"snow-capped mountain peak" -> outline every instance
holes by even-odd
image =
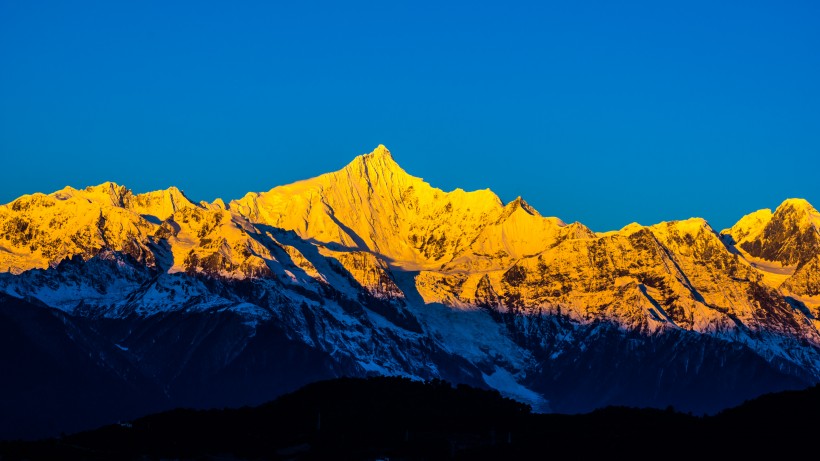
[[[24,196],[0,208],[0,292],[59,310],[79,322],[111,326],[111,348],[158,386],[183,395],[203,377],[230,381],[234,375],[271,379],[271,370],[302,370],[305,376],[395,374],[423,379],[438,377],[492,387],[544,409],[586,410],[603,403],[667,404],[685,394],[683,383],[735,397],[771,388],[768,383],[816,382],[820,377],[820,242],[817,211],[805,200],[789,199],[775,210],[757,210],[719,236],[703,218],[693,218],[644,226],[634,223],[620,230],[596,234],[582,224],[542,215],[519,196],[505,205],[491,190],[445,192],[404,171],[382,144],[372,152],[358,156],[340,170],[234,200],[194,203],[176,188],[138,194],[114,183]],[[591,392],[611,377],[626,384],[611,392]],[[594,402],[585,400],[591,394],[605,396]],[[759,384],[749,376],[765,376]]]

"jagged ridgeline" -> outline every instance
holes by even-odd
[[[820,381],[820,214],[805,200],[789,199],[775,210],[756,211],[721,233],[698,218],[596,233],[583,225],[541,215],[521,198],[505,204],[491,190],[444,192],[405,172],[383,145],[335,172],[226,202],[194,203],[176,188],[139,195],[116,183],[24,196],[0,208],[0,338],[6,342],[0,360],[10,373],[5,385],[1,431],[5,436],[50,434],[105,423],[157,409],[184,405],[201,407],[260,403],[312,381],[341,376],[397,375],[421,379],[437,378],[495,389],[540,411],[580,412],[611,404],[666,407],[710,413],[768,391],[804,387]],[[97,406],[92,414],[74,411],[86,403]],[[54,401],[41,397],[61,387]]]

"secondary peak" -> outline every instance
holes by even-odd
[[[520,196],[519,196],[505,206],[511,211],[514,211],[519,208],[523,209],[526,212],[532,215],[536,216],[540,216],[540,214]]]
[[[806,211],[811,211],[815,208],[806,200],[802,198],[788,198],[782,202],[778,209],[787,208],[792,208],[797,210]]]

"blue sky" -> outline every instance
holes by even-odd
[[[820,206],[820,2],[655,2],[383,2],[53,2],[0,0],[0,111],[1,203],[26,193],[115,181],[140,192],[177,185],[194,200],[228,199],[337,169],[383,142],[407,171],[445,190],[491,188],[506,202],[520,195],[543,213],[606,231],[636,221],[645,224],[702,215],[720,230],[746,213],[798,195]]]

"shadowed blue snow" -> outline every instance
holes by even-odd
[[[0,147],[3,172],[0,203],[25,193],[116,181],[139,192],[177,185],[195,200],[229,199],[340,168],[355,155],[385,143],[405,170],[445,189],[490,187],[507,202],[520,194],[543,214],[583,222],[598,231],[618,228],[633,220],[645,224],[700,215],[720,229],[746,213],[796,195],[820,203],[820,84],[820,5],[816,2],[494,2],[308,2],[4,2],[0,2]]]

